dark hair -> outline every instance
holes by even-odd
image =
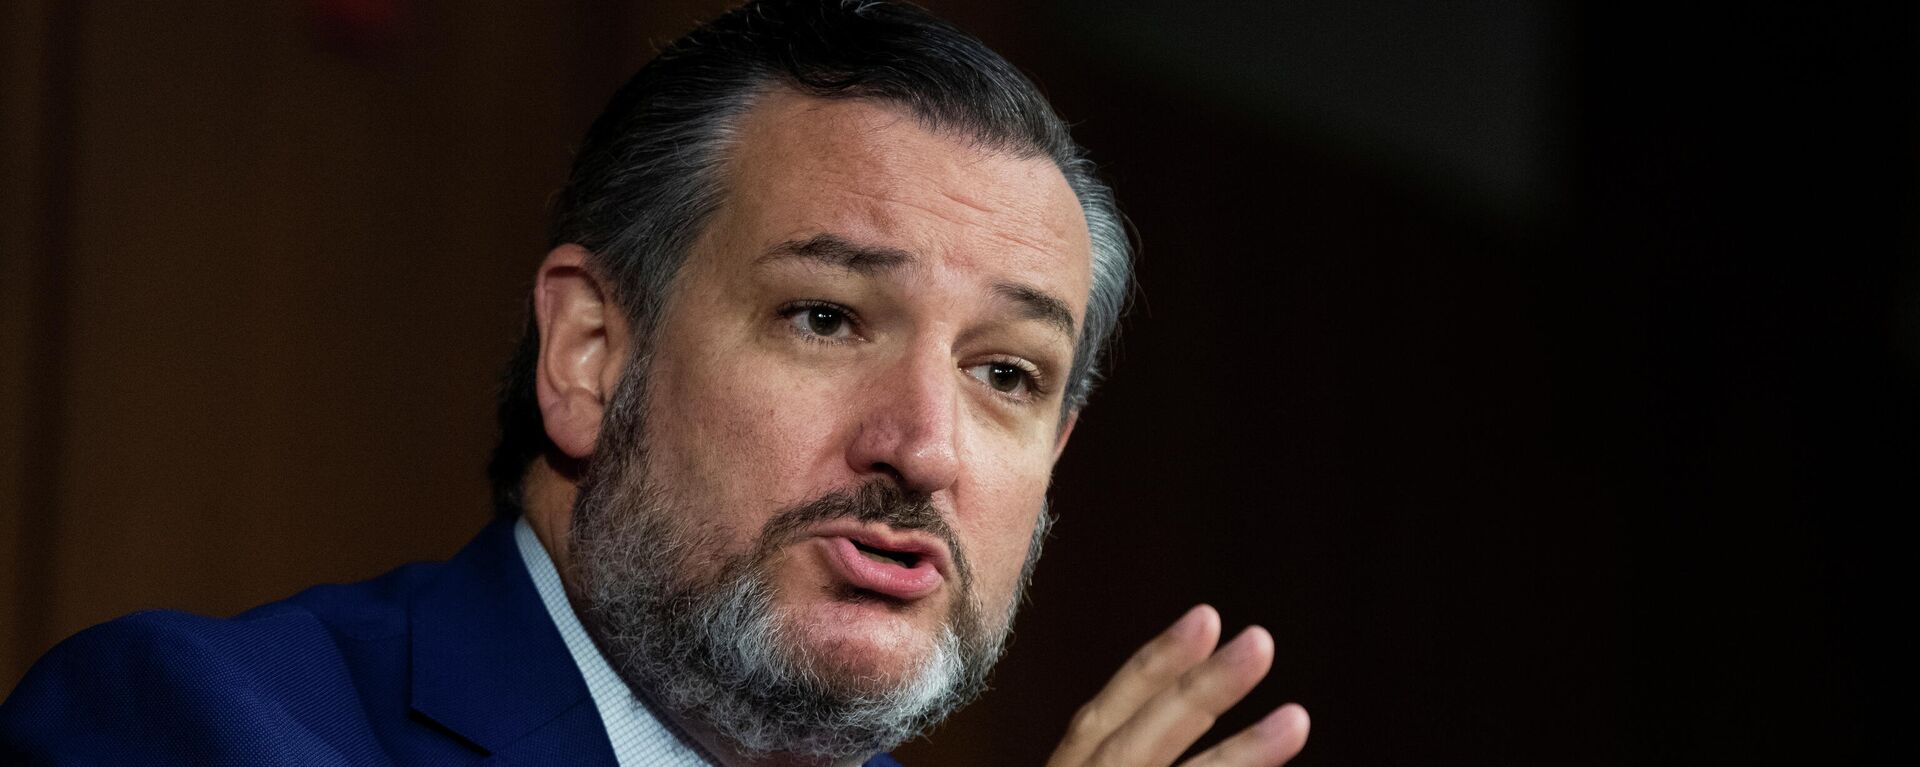
[[[994,151],[1052,159],[1082,205],[1092,244],[1092,287],[1063,403],[1063,413],[1083,409],[1098,374],[1098,361],[1117,323],[1132,280],[1129,242],[1111,193],[1034,84],[980,41],[914,6],[872,0],[769,0],[750,2],[699,28],[667,47],[622,87],[594,123],[577,153],[570,177],[554,204],[550,244],[577,243],[593,253],[589,266],[605,279],[640,337],[656,326],[679,265],[726,192],[721,170],[741,117],[762,94],[779,87],[826,99],[869,99],[903,107],[930,128],[956,133]],[[550,448],[532,384],[540,339],[531,317],[503,378],[498,413],[502,437],[488,465],[496,513],[519,514],[521,478],[530,462]]]

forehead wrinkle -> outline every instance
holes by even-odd
[[[841,190],[848,194],[868,200],[888,205],[902,205],[929,214],[949,223],[970,227],[976,223],[968,218],[955,216],[938,208],[914,202],[888,193],[868,191],[851,187],[846,187]]]
[[[765,221],[786,232],[750,244],[748,260],[769,244],[784,239],[805,240],[822,232],[835,232],[854,241],[905,248],[919,258],[907,268],[957,267],[989,279],[1030,286],[1066,300],[1075,316],[1084,307],[1088,236],[1079,203],[1050,159],[961,140],[947,131],[920,124],[910,112],[887,104],[861,101],[829,102],[775,90],[748,115],[746,134],[728,166],[740,183],[730,196],[753,212],[741,221]]]
[[[838,190],[857,197],[886,205],[899,205],[923,212],[955,225],[982,231],[989,238],[1003,242],[1018,250],[1030,251],[1032,255],[1044,259],[1050,259],[1058,251],[1067,249],[1067,243],[1045,243],[1007,231],[1015,227],[991,226],[972,217],[956,216],[945,210],[881,192],[872,192],[849,187]],[[991,215],[1000,211],[964,202],[943,190],[942,194],[959,202],[969,209]],[[872,214],[884,218],[892,218],[875,209]]]
[[[984,214],[993,214],[995,210],[983,204],[974,201],[964,196],[942,189],[941,194],[953,202],[972,209]]]
[[[899,205],[969,229],[983,230],[988,236],[1047,257],[1071,250],[1084,228],[1050,221],[1036,201],[1007,196],[1007,185],[1038,176],[1058,176],[1059,170],[1046,158],[979,144],[936,126],[924,125],[909,111],[875,101],[823,102],[786,91],[777,91],[750,116],[754,130],[764,140],[742,142],[746,150],[732,158],[735,168],[786,166],[790,183],[877,203],[866,211],[884,223],[892,218],[881,206]],[[958,140],[962,152],[929,152],[915,133],[936,138],[945,145]],[[1081,212],[1077,200],[1068,192],[1076,220]],[[946,182],[926,183],[937,178],[969,187],[955,190]],[[819,129],[809,133],[791,129],[804,124]],[[1022,227],[1035,229],[1024,236],[1010,231]],[[826,157],[845,153],[849,157],[827,162]],[[1020,168],[999,166],[1011,160]],[[1065,192],[1064,178],[1055,178]]]
[[[832,233],[820,233],[804,240],[795,239],[782,242],[770,248],[755,260],[756,266],[778,261],[798,259],[820,264],[867,276],[913,263],[916,257],[911,252],[898,248],[860,243]]]

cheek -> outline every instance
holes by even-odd
[[[1020,570],[1025,561],[1049,483],[1049,473],[1020,465],[1028,462],[1050,467],[1050,461],[1010,462],[975,462],[983,470],[971,496],[976,502],[971,509],[963,508],[960,515],[963,527],[970,528],[971,552],[979,596],[989,607],[1001,608],[1012,598]]]
[[[672,403],[654,409],[650,426],[655,458],[661,465],[676,466],[676,481],[703,496],[691,500],[744,514],[750,511],[763,515],[818,492],[809,478],[819,476],[822,463],[833,459],[830,446],[835,414],[821,404],[829,401],[802,380],[771,374],[750,349],[735,348],[673,357],[684,362],[658,364],[652,397],[655,403]],[[757,527],[758,520],[742,521]]]

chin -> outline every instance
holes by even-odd
[[[874,600],[837,599],[788,612],[792,639],[806,666],[835,687],[858,693],[873,693],[908,686],[928,672],[945,626],[925,620],[925,610]]]

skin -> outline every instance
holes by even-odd
[[[1078,328],[1089,291],[1090,244],[1078,201],[1052,162],[978,149],[960,137],[934,132],[892,107],[861,101],[827,101],[781,92],[767,95],[744,119],[728,172],[729,195],[688,257],[651,351],[650,475],[741,552],[775,510],[878,478],[927,495],[950,523],[975,573],[972,596],[992,623],[1006,615],[1054,465],[1072,433],[1074,418],[1059,414],[1075,336],[1006,289],[1052,298]],[[1168,765],[1265,674],[1274,653],[1271,637],[1256,627],[1216,651],[1220,617],[1202,606],[1146,646],[1076,718],[1049,765]],[[543,340],[536,387],[547,431],[559,453],[535,464],[527,483],[529,521],[565,574],[576,466],[590,456],[635,336],[581,248],[567,244],[550,252],[537,277],[534,312]],[[902,676],[927,654],[953,600],[965,598],[952,575],[934,593],[910,602],[848,598],[829,559],[827,538],[806,538],[781,550],[771,564],[779,612],[824,672],[884,683]],[[1289,705],[1190,763],[1279,765],[1298,751],[1307,733],[1304,711]],[[781,245],[824,236],[899,256],[859,266],[781,255]],[[731,764],[746,764],[695,727],[695,738]]]

